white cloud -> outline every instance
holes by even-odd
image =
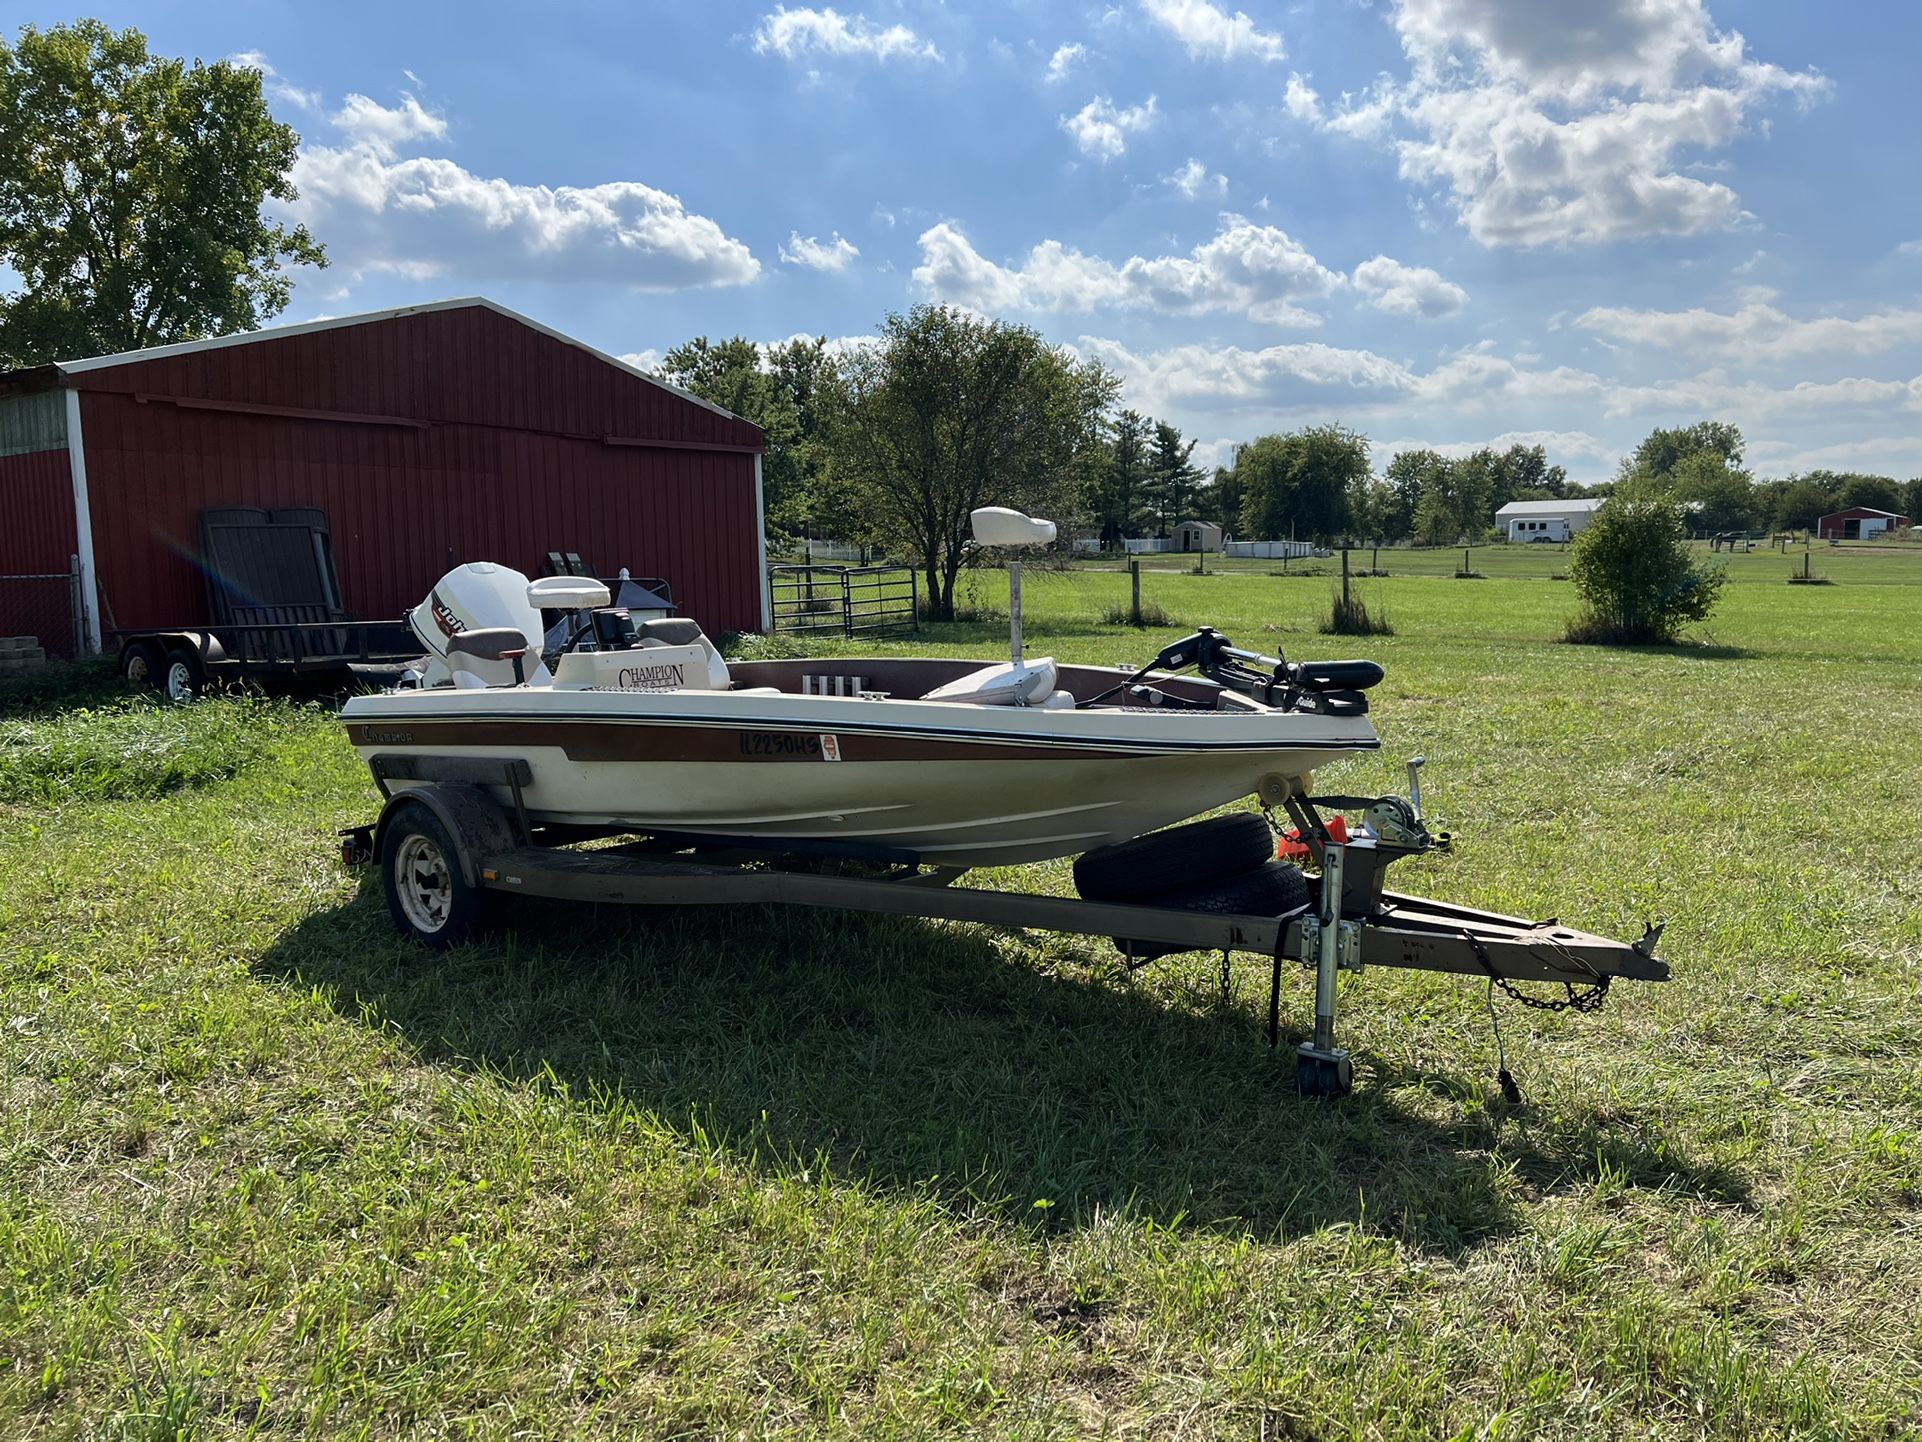
[[[286,208],[327,240],[331,257],[349,274],[379,270],[417,280],[439,277],[614,283],[646,291],[745,284],[757,278],[761,266],[745,244],[729,236],[713,219],[688,211],[679,198],[636,181],[612,181],[590,186],[546,186],[478,176],[446,156],[398,155],[408,143],[444,138],[447,121],[422,109],[411,96],[394,109],[353,94],[334,116],[345,143],[303,146],[291,173],[300,197]]]
[[[858,248],[835,232],[829,241],[824,242],[814,237],[805,237],[796,232],[791,232],[789,240],[779,247],[779,257],[783,262],[815,270],[835,272],[844,271],[860,253]]]
[[[1160,351],[1138,352],[1113,339],[1082,335],[1075,346],[1082,355],[1100,361],[1120,376],[1130,403],[1159,415],[1175,409],[1263,414],[1274,411],[1375,406],[1406,396],[1415,385],[1415,377],[1400,364],[1368,351],[1344,349],[1318,343],[1290,344],[1250,350],[1235,346],[1183,345]]]
[[[1915,239],[1902,242],[1895,247],[1895,254],[1907,257],[1922,257],[1922,239]]]
[[[281,76],[260,51],[243,51],[225,57],[228,63],[241,68],[255,70],[261,75],[265,92],[270,96],[305,111],[318,111],[324,101],[320,92],[294,85]]]
[[[1191,57],[1230,60],[1247,57],[1270,63],[1284,58],[1285,50],[1281,36],[1258,29],[1246,14],[1237,10],[1232,16],[1208,0],[1142,0],[1142,7],[1152,19],[1181,41]]]
[[[1102,308],[1141,309],[1169,315],[1238,314],[1266,324],[1316,326],[1321,319],[1297,303],[1327,296],[1344,285],[1344,277],[1324,266],[1297,241],[1279,229],[1224,214],[1218,234],[1185,256],[1132,257],[1118,265],[1049,240],[1037,245],[1014,266],[1001,266],[979,254],[959,229],[944,221],[921,234],[922,262],[913,271],[913,281],[934,298],[991,313],[1012,310],[1088,313]]]
[[[445,119],[424,109],[412,94],[403,95],[400,106],[389,108],[363,95],[351,92],[330,119],[350,140],[382,156],[392,158],[407,141],[418,139],[444,139],[449,131]]]
[[[1384,255],[1378,255],[1356,267],[1350,279],[1374,309],[1391,314],[1424,319],[1435,319],[1458,314],[1467,305],[1468,293],[1430,268],[1408,266]]]
[[[1087,56],[1086,47],[1078,42],[1060,44],[1051,56],[1045,77],[1049,83],[1057,83],[1066,78],[1073,67]]]
[[[636,368],[650,373],[658,370],[664,359],[664,352],[654,348],[647,348],[640,351],[621,354],[618,359]]]
[[[1226,176],[1218,173],[1210,175],[1205,166],[1196,158],[1190,157],[1179,170],[1163,178],[1164,183],[1171,185],[1189,199],[1194,199],[1205,192],[1217,196],[1225,196],[1228,186]]]
[[[940,61],[939,49],[902,24],[879,26],[862,15],[844,16],[832,9],[778,7],[762,18],[754,33],[753,46],[756,53],[774,53],[792,61],[814,56],[867,58],[880,61],[901,60]]]
[[[1286,85],[1284,95],[1284,107],[1293,118],[1304,123],[1317,123],[1323,118],[1318,94],[1304,80],[1300,74],[1291,74]]]
[[[1576,318],[1576,325],[1626,344],[1640,344],[1692,353],[1712,353],[1745,360],[1781,361],[1796,356],[1827,352],[1862,355],[1922,341],[1922,309],[1889,309],[1854,318],[1828,317],[1797,321],[1771,304],[1756,302],[1728,314],[1697,308],[1677,312],[1607,307],[1593,307]]]
[[[1469,441],[1441,442],[1412,437],[1369,442],[1376,469],[1382,469],[1396,453],[1426,449],[1451,458],[1466,456],[1485,448],[1503,452],[1514,446],[1531,447],[1540,446],[1558,463],[1598,461],[1611,470],[1623,454],[1620,449],[1584,430],[1510,430],[1482,439]]]
[[[1106,96],[1096,97],[1073,116],[1060,116],[1060,127],[1072,137],[1083,154],[1106,161],[1119,157],[1125,152],[1128,134],[1147,130],[1157,118],[1156,99],[1152,94],[1143,105],[1118,109]]]
[[[1444,186],[1464,227],[1483,244],[1525,247],[1617,241],[1733,228],[1749,219],[1730,185],[1683,172],[1754,127],[1756,110],[1777,94],[1808,104],[1827,92],[1827,81],[1812,72],[1791,72],[1751,58],[1741,35],[1716,30],[1700,0],[1584,0],[1583,4],[1515,5],[1492,0],[1400,0],[1393,17],[1411,68],[1406,84],[1385,81],[1360,98],[1348,97],[1326,125],[1356,138],[1393,138],[1404,179]]]

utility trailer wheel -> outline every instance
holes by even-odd
[[[177,647],[167,653],[165,670],[161,677],[161,686],[169,700],[180,704],[200,696],[205,685],[205,674],[198,655],[189,648]]]
[[[1243,874],[1274,858],[1275,838],[1266,820],[1249,812],[1186,824],[1091,850],[1075,860],[1073,872],[1077,893],[1086,900],[1126,903],[1175,894],[1193,887]]]
[[[126,646],[120,658],[120,668],[123,679],[132,686],[147,688],[158,687],[162,678],[162,659],[159,650],[149,642],[135,641]]]
[[[467,882],[461,871],[458,853],[443,824],[425,807],[414,803],[394,813],[383,828],[380,863],[389,913],[398,931],[419,943],[434,949],[448,949],[462,944],[485,923],[489,898],[484,890]]]
[[[1311,1098],[1339,1098],[1347,1095],[1352,1091],[1353,1071],[1351,1058],[1345,1050],[1331,1054],[1321,1054],[1304,1047],[1297,1052],[1297,1085],[1301,1096]]]

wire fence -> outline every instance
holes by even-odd
[[[70,659],[84,652],[85,638],[78,563],[66,572],[0,575],[0,670],[11,670],[39,664],[48,657]]]

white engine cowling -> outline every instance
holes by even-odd
[[[426,599],[407,616],[409,627],[429,652],[429,665],[422,684],[432,686],[446,683],[450,678],[446,647],[453,636],[465,631],[504,628],[519,630],[527,639],[530,665],[527,672],[529,682],[549,680],[545,668],[538,664],[544,636],[541,613],[528,601],[528,578],[511,568],[488,562],[470,562],[450,570],[436,584]]]

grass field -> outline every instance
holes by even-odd
[[[1816,554],[1833,587],[1788,587],[1784,557],[1744,555],[1703,645],[1666,654],[1554,645],[1571,587],[1504,574],[1463,582],[1397,565],[1366,589],[1396,629],[1364,647],[1389,669],[1375,711],[1387,750],[1324,776],[1343,790],[1398,786],[1398,759],[1425,752],[1430,805],[1459,848],[1398,873],[1399,886],[1629,935],[1665,914],[1672,983],[1617,991],[1597,1018],[1501,1009],[1525,1107],[1500,1103],[1484,990],[1465,981],[1371,970],[1342,984],[1358,1088],[1341,1104],[1304,1102],[1261,1036],[1266,977],[1251,965],[1223,1005],[1211,957],[1173,958],[1129,978],[1103,944],[945,924],[800,913],[592,913],[529,905],[516,929],[444,957],[396,941],[377,892],[336,864],[334,830],[372,816],[374,794],[326,709],[221,699],[178,712],[72,694],[0,727],[0,1436],[10,1437],[1117,1436],[1212,1438],[1904,1438],[1922,1430],[1922,887],[1914,804],[1922,762],[1922,558]],[[1243,644],[1307,655],[1358,649],[1315,631],[1331,582],[1262,570],[1145,582],[1176,624],[1216,623]],[[1174,634],[1104,626],[1126,576],[1081,571],[1028,577],[1030,649],[1099,662],[1145,657]],[[998,633],[957,625],[921,638],[920,649],[994,656]],[[1283,994],[1292,1043],[1312,1012],[1307,972]],[[1062,865],[998,878],[1065,892]],[[987,575],[975,600],[1004,605],[1003,578]]]

